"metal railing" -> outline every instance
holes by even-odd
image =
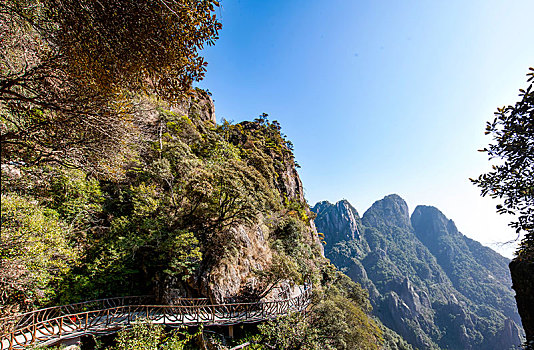
[[[137,319],[143,319],[150,322],[169,326],[198,325],[229,325],[241,323],[253,323],[271,319],[293,312],[301,312],[307,308],[311,300],[311,287],[305,286],[297,296],[275,301],[263,301],[251,303],[233,303],[208,305],[205,299],[184,299],[174,305],[152,305],[145,302],[152,299],[146,296],[138,297],[125,297],[97,300],[42,309],[19,315],[0,319],[0,350],[9,349],[21,349],[34,345],[50,345],[60,340],[91,334],[103,334],[116,331],[129,326]]]

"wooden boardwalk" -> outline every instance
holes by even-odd
[[[104,299],[42,309],[19,315],[0,319],[0,350],[23,349],[33,345],[51,345],[62,340],[93,334],[97,335],[111,333],[130,326],[132,322],[141,319],[155,323],[169,326],[220,325],[230,325],[244,323],[254,323],[272,319],[293,312],[300,312],[305,310],[311,301],[311,287],[298,287],[298,289],[287,298],[271,301],[263,301],[252,303],[232,303],[209,305],[206,299],[176,299],[174,305],[154,305],[150,303],[150,297],[125,297]]]

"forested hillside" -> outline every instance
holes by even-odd
[[[396,348],[403,340],[369,317],[370,305],[364,290],[338,271],[323,257],[322,249],[293,159],[292,145],[281,132],[281,126],[263,115],[251,122],[216,124],[213,101],[205,91],[192,88],[192,82],[202,78],[206,69],[198,50],[215,42],[220,25],[215,16],[216,1],[177,2],[36,0],[0,2],[0,23],[2,31],[0,92],[1,162],[0,318],[41,307],[106,297],[151,294],[159,304],[171,303],[177,297],[207,297],[211,303],[269,300],[286,287],[313,282],[313,304],[305,315],[298,314],[260,325],[248,339],[261,348],[351,349],[356,348],[377,349],[383,344]],[[144,341],[164,341],[161,328],[150,328],[120,335],[116,349],[139,347]],[[175,349],[185,342],[195,349],[203,331],[182,337]]]
[[[319,231],[325,234],[325,253],[337,267],[368,290],[375,314],[385,324],[400,334],[413,345],[422,349],[508,349],[521,343],[520,320],[514,300],[508,264],[509,260],[461,234],[452,220],[448,220],[437,208],[419,205],[410,216],[406,203],[398,195],[391,195],[374,203],[361,218],[347,200],[336,203],[320,202],[312,210],[317,213],[316,224]]]
[[[317,297],[313,311],[307,318],[295,317],[275,323],[265,330],[265,342],[285,344],[280,338],[328,348],[352,348],[358,343],[374,349],[382,342],[380,329],[366,314],[370,309],[366,294],[358,286],[336,271],[322,256],[322,247],[302,193],[302,185],[297,175],[289,142],[281,135],[279,123],[268,121],[265,114],[253,122],[215,124],[212,103],[207,94],[199,90],[175,108],[148,98],[143,99],[144,120],[139,124],[140,140],[135,146],[136,156],[122,165],[123,175],[112,179],[99,179],[80,169],[52,163],[29,166],[18,160],[3,164],[2,183],[2,311],[6,314],[42,306],[113,296],[154,294],[162,304],[178,296],[209,297],[212,302],[249,301],[267,297],[283,286],[314,282]],[[277,332],[288,322],[306,330],[304,338]]]

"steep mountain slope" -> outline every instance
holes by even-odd
[[[509,261],[495,252],[479,243],[468,238],[458,231],[453,221],[447,219],[437,208],[426,206],[418,206],[412,215],[411,220],[416,235],[435,257],[442,268],[451,280],[455,288],[478,305],[492,306],[502,311],[505,316],[513,319],[516,323],[520,323],[515,302],[510,287],[511,278],[507,266]]]
[[[269,300],[287,292],[290,286],[313,282],[313,305],[308,312],[267,322],[253,331],[264,347],[322,349],[412,349],[400,337],[377,322],[369,315],[371,308],[366,292],[330,264],[323,254],[322,245],[303,195],[303,187],[297,172],[290,143],[281,132],[281,125],[263,115],[251,122],[215,124],[213,103],[206,92],[197,89],[179,105],[171,106],[160,100],[139,96],[139,138],[133,146],[136,157],[121,165],[121,174],[111,179],[94,178],[80,169],[66,168],[60,165],[2,167],[2,228],[0,243],[0,316],[41,306],[57,305],[112,296],[153,294],[157,303],[173,305],[178,297],[207,297],[210,303]]]
[[[346,200],[333,204],[321,201],[312,210],[317,213],[316,224],[319,231],[325,234],[327,244],[325,250],[326,256],[349,276],[368,290],[375,313],[385,325],[396,331],[412,344],[421,349],[507,349],[520,343],[517,312],[514,305],[507,265],[507,259],[459,233],[454,224],[435,208],[422,206],[417,208],[411,218],[405,201],[397,195],[390,195],[375,203],[360,219],[356,210]]]

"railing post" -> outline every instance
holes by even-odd
[[[9,348],[9,350],[12,350],[13,349],[14,337],[14,330],[13,330],[10,335]]]
[[[106,326],[110,325],[109,324],[109,309],[107,309],[106,312]]]
[[[89,316],[89,312],[86,312],[85,317],[85,324],[84,329],[86,330],[88,327],[88,322],[89,324],[88,320]]]
[[[59,336],[60,338],[62,334],[63,322],[63,316],[61,316],[60,321],[59,332]]]
[[[131,307],[129,304],[128,309],[127,324],[128,325],[132,324],[131,323]]]
[[[35,343],[36,333],[35,316],[35,313],[33,313],[32,316],[32,339],[31,344],[33,344]]]

